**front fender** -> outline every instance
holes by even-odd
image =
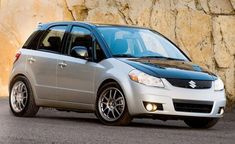
[[[108,80],[109,79],[116,81],[120,86],[121,87],[126,99],[127,104],[130,114],[133,112],[131,105],[133,105],[134,100],[133,100],[134,98],[132,90],[131,82],[132,82],[129,77],[129,72],[134,69],[134,68],[127,64],[114,58],[110,58],[110,59],[105,60],[99,64],[103,65],[102,66],[102,68],[96,71],[95,82],[95,93],[97,94],[100,87],[104,81]],[[97,99],[97,95],[95,96],[95,100]]]

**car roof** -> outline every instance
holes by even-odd
[[[142,27],[130,25],[126,25],[112,24],[95,23],[80,21],[62,21],[60,22],[55,22],[43,23],[39,23],[38,26],[39,29],[44,29],[48,27],[49,26],[57,25],[61,25],[76,24],[84,25],[94,27],[122,27],[135,28],[146,29],[150,29],[146,27]]]

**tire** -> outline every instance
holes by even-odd
[[[219,119],[217,118],[194,118],[190,119],[185,119],[184,121],[189,127],[199,129],[207,129],[212,127],[217,123]]]
[[[35,116],[39,109],[40,108],[36,105],[32,89],[30,83],[26,77],[22,76],[18,76],[12,80],[10,85],[9,98],[9,103],[11,111],[15,116],[20,117],[31,117]]]
[[[116,82],[108,82],[102,86],[98,92],[96,103],[96,110],[95,114],[97,117],[103,124],[112,126],[127,125],[131,122],[132,118],[129,113],[125,97],[121,88]],[[108,97],[110,98],[108,100],[107,96]],[[105,105],[105,101],[107,101],[106,103]]]

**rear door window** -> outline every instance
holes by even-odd
[[[41,43],[39,45],[38,50],[48,51],[51,52],[60,53],[61,51],[62,45],[62,41],[64,37],[66,30],[67,26],[54,26],[50,28],[46,31],[46,33],[42,39]]]

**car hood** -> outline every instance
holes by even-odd
[[[141,59],[118,59],[130,65],[135,68],[148,74],[154,76],[162,78],[182,79],[201,80],[212,80],[210,81],[217,79],[216,75],[210,72],[206,69],[189,61],[165,60],[167,59],[142,58],[144,59],[139,58]]]

